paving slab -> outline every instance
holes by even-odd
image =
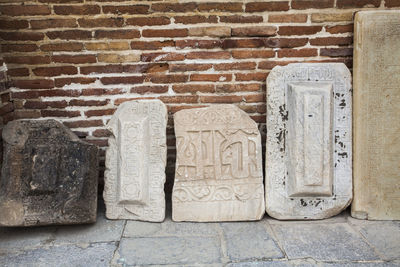
[[[50,266],[65,267],[105,267],[109,265],[116,247],[116,243],[112,242],[113,243],[98,243],[85,247],[81,247],[74,245],[59,246],[43,247],[32,250],[28,250],[20,253],[11,253],[0,256],[0,265],[6,267],[18,267],[22,266],[27,267],[46,267]]]
[[[247,262],[231,263],[226,266],[229,267],[268,267],[272,266],[277,267],[287,267],[291,266],[304,267],[310,267],[317,266],[318,262],[311,260],[289,260],[291,261],[286,260],[280,261],[282,260],[274,260],[272,261],[263,261]]]
[[[400,266],[399,263],[391,262],[352,262],[348,263],[324,263],[323,266],[330,267],[395,267]]]
[[[233,261],[238,261],[256,259],[272,259],[285,257],[277,245],[263,222],[237,222],[235,223],[222,223],[220,224],[223,230],[223,234],[226,243],[228,258]]]
[[[120,243],[118,250],[113,260],[113,264],[116,266],[128,266],[158,264],[184,264],[185,266],[188,264],[209,264],[221,262],[221,257],[220,244],[218,238],[208,237],[154,237],[150,238],[123,238]]]
[[[291,224],[283,225],[271,225],[277,237],[279,242],[283,247],[289,259],[307,258],[311,258],[318,261],[360,261],[381,260],[375,251],[363,239],[361,235],[357,233],[347,224],[317,224],[299,223],[295,225]]]

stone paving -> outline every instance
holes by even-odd
[[[83,266],[87,267],[96,266],[225,266],[234,267],[267,266],[400,266],[400,221],[364,221],[351,218],[347,211],[336,217],[319,221],[278,221],[266,216],[261,222],[212,223],[176,223],[171,221],[171,212],[167,210],[167,219],[162,223],[153,223],[121,220],[115,221],[104,219],[104,206],[100,206],[97,224],[89,225],[25,228],[0,228],[0,266]]]

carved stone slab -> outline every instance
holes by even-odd
[[[354,67],[354,198],[352,206],[352,216],[361,219],[384,220],[400,220],[400,10],[360,12],[355,17]]]
[[[172,197],[172,217],[174,221],[229,221],[260,220],[265,212],[263,184],[261,138],[256,124],[246,113],[233,105],[214,105],[207,108],[188,109],[177,112],[174,117],[177,153],[175,179]]]
[[[112,133],[106,155],[105,188],[103,194],[106,206],[106,217],[110,219],[127,219],[160,222],[165,219],[165,196],[164,192],[166,157],[166,134],[167,112],[166,106],[160,100],[142,100],[122,103],[113,115],[107,126]]]
[[[31,226],[57,224],[70,224],[91,223],[96,222],[98,175],[98,150],[96,146],[82,141],[69,129],[55,120],[49,120],[27,121],[20,120],[9,122],[3,130],[4,156],[0,181],[0,226]]]
[[[341,63],[297,63],[282,67],[278,66],[272,70],[267,79],[267,132],[266,155],[266,177],[265,181],[266,197],[266,210],[269,215],[278,219],[321,219],[336,215],[350,204],[352,197],[352,174],[351,117],[352,113],[351,82],[351,74],[345,65]]]

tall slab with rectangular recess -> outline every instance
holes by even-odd
[[[278,219],[321,219],[336,215],[350,204],[352,196],[351,105],[351,74],[345,65],[340,63],[297,63],[282,67],[275,67],[268,76],[267,83],[267,130],[265,191],[266,189],[266,210],[269,215]]]
[[[164,220],[165,214],[165,200],[164,191],[166,156],[166,134],[167,112],[165,105],[160,100],[142,100],[140,101],[132,101],[123,103],[114,114],[107,126],[112,133],[106,155],[106,164],[104,197],[106,205],[106,217],[110,219],[128,219],[160,222]]]
[[[400,220],[400,10],[393,10],[389,11],[370,11],[357,13],[355,19],[354,68],[354,198],[351,212],[352,216],[360,219],[383,220]]]

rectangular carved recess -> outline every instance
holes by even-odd
[[[121,155],[118,159],[119,171],[118,177],[120,177],[118,184],[118,200],[119,204],[140,204],[145,205],[148,201],[149,194],[148,189],[148,169],[145,161],[149,154],[149,142],[147,137],[149,136],[149,121],[147,117],[145,118],[132,118],[132,120],[119,120],[118,123],[119,133],[118,147]]]
[[[333,85],[331,83],[299,82],[289,84],[287,90],[287,101],[289,110],[288,115],[288,137],[287,141],[289,150],[288,179],[287,183],[289,196],[293,197],[300,196],[332,196],[332,181],[333,177],[332,162],[332,115],[333,105],[332,100]]]

